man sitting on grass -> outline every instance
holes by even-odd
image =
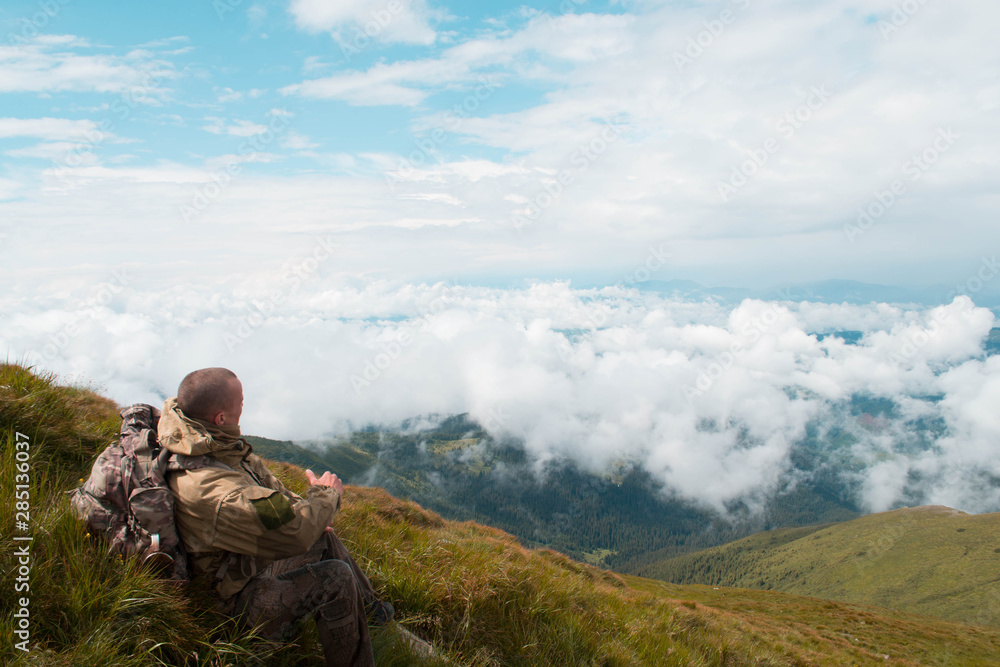
[[[158,426],[159,443],[176,455],[207,455],[222,464],[171,473],[168,481],[175,498],[176,525],[196,576],[210,576],[224,612],[260,629],[263,637],[280,642],[293,638],[303,617],[313,613],[328,665],[374,665],[368,623],[379,625],[389,622],[394,612],[390,603],[379,601],[371,584],[330,526],[340,506],[344,485],[329,471],[317,478],[311,471],[305,471],[311,485],[303,498],[293,493],[274,477],[241,436],[239,423],[243,407],[243,387],[234,372],[221,368],[207,368],[188,373],[179,386],[177,397],[166,400]]]

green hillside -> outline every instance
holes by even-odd
[[[253,446],[253,452],[259,456],[293,464],[304,469],[312,469],[318,472],[325,469],[330,464],[317,454],[307,449],[297,446],[293,442],[275,440],[258,436],[244,435],[245,439]]]
[[[424,661],[406,652],[391,627],[375,635],[378,665],[555,665],[760,666],[851,665],[991,665],[1000,651],[1000,629],[972,626],[900,612],[769,592],[673,585],[605,572],[550,550],[523,548],[511,534],[469,522],[452,522],[379,489],[348,487],[335,527],[383,595],[395,605],[400,624],[433,643],[441,658]],[[117,431],[117,405],[83,388],[66,387],[14,365],[0,365],[0,474],[5,481],[29,474],[29,529],[17,528],[17,537],[31,536],[30,590],[16,593],[19,544],[9,525],[0,534],[0,662],[14,665],[321,666],[322,654],[309,623],[296,643],[273,646],[218,615],[205,591],[193,583],[177,588],[138,568],[134,560],[114,557],[71,516],[65,495],[89,470],[90,463]],[[16,647],[14,608],[20,608],[19,596],[28,598],[30,636],[24,653]],[[272,469],[291,489],[303,491],[306,483],[301,467],[273,462]],[[0,484],[0,509],[7,518],[19,511],[12,484]],[[28,473],[18,471],[17,442],[29,442]]]
[[[756,588],[894,608],[972,623],[1000,625],[1000,514],[970,515],[946,507],[928,506],[874,514],[840,524],[770,531],[707,550],[661,561],[643,568],[638,574],[678,583]]]

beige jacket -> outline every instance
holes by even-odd
[[[275,560],[305,553],[318,539],[339,510],[340,496],[333,488],[312,485],[303,498],[294,494],[275,478],[239,433],[239,427],[219,426],[187,417],[177,406],[175,397],[164,404],[158,427],[160,444],[176,455],[209,455],[229,468],[211,467],[170,473],[168,483],[175,497],[175,520],[179,535],[190,557],[194,574],[218,578],[216,591],[224,601],[242,590],[252,576]]]

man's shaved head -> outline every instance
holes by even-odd
[[[177,400],[178,407],[189,417],[206,421],[214,421],[217,414],[233,410],[234,403],[242,406],[242,388],[235,373],[225,368],[214,367],[194,371],[185,376],[178,389]],[[240,415],[236,414],[236,424]]]

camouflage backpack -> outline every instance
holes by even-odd
[[[225,466],[214,458],[201,456],[175,456],[159,445],[156,432],[160,411],[146,404],[135,404],[121,411],[122,423],[118,442],[110,445],[101,453],[93,465],[89,480],[71,492],[71,502],[78,518],[86,521],[88,530],[105,538],[110,550],[125,556],[137,555],[147,565],[178,581],[187,580],[190,576],[187,556],[177,533],[174,520],[174,498],[166,483],[167,471],[199,469],[210,466]]]

